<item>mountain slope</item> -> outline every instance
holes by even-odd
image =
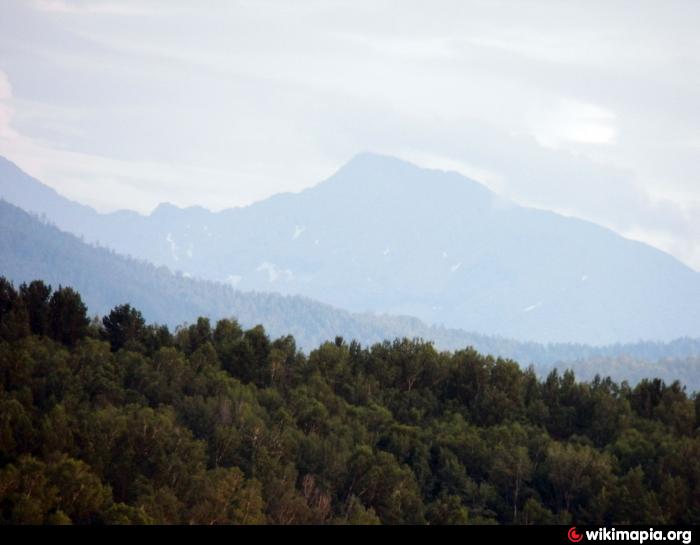
[[[54,285],[70,285],[82,292],[91,313],[103,314],[119,303],[130,302],[142,310],[146,318],[173,327],[192,320],[201,315],[216,318],[235,315],[245,327],[263,322],[273,335],[292,333],[302,342],[310,345],[346,331],[361,338],[368,337],[364,330],[371,328],[355,321],[350,314],[298,297],[288,297],[271,294],[244,294],[222,284],[190,279],[144,262],[122,257],[109,250],[88,245],[74,237],[40,221],[6,202],[0,202],[0,273],[17,283],[39,278]]]
[[[148,217],[129,212],[101,215],[60,198],[33,203],[17,186],[35,188],[37,181],[21,175],[6,164],[0,166],[0,195],[46,216],[62,228],[125,253],[200,277],[228,283],[241,289],[299,294],[356,312],[382,312],[411,315],[430,323],[482,333],[542,342],[567,341],[599,344],[700,335],[700,275],[670,256],[647,245],[630,241],[592,223],[510,204],[477,183],[456,174],[423,169],[392,158],[366,154],[357,157],[328,180],[298,194],[281,194],[250,206],[213,213],[201,208],[180,209],[171,205],[161,205]]]
[[[294,335],[302,348],[311,348],[338,335],[368,344],[402,336],[436,339],[446,349],[476,344],[485,345],[496,341],[463,332],[429,327],[414,318],[364,315],[356,315],[298,296],[286,296],[268,293],[246,293],[223,284],[189,278],[143,261],[121,256],[110,250],[85,243],[73,235],[61,231],[7,202],[0,200],[0,273],[17,284],[39,278],[53,285],[69,285],[81,291],[91,314],[105,314],[116,305],[128,302],[140,309],[147,320],[175,327],[203,315],[215,319],[233,316],[248,328],[261,322],[272,336]]]

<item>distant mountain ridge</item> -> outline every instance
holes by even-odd
[[[118,255],[112,250],[89,244],[0,199],[0,273],[17,284],[39,278],[55,286],[66,285],[74,287],[81,292],[92,314],[103,315],[116,305],[128,302],[142,310],[147,320],[168,325],[172,328],[193,321],[200,315],[216,319],[233,316],[247,328],[262,323],[272,336],[293,334],[303,348],[311,348],[338,335],[368,344],[403,336],[435,339],[445,348],[488,343],[492,340],[464,332],[426,326],[415,318],[365,315],[357,315],[299,296],[287,296],[268,293],[242,292],[224,284],[190,278],[144,261]]]
[[[53,285],[72,286],[80,291],[93,315],[103,315],[116,305],[128,302],[143,312],[147,320],[166,324],[172,327],[192,322],[199,316],[207,316],[214,320],[233,316],[246,328],[262,323],[273,338],[292,333],[302,349],[308,350],[339,335],[367,345],[400,337],[419,337],[432,341],[441,349],[460,349],[470,345],[482,353],[514,359],[522,365],[533,364],[541,375],[553,368],[572,368],[580,375],[590,378],[597,372],[610,375],[619,380],[658,376],[670,381],[681,377],[690,388],[700,391],[700,339],[677,339],[670,343],[648,342],[600,347],[575,344],[537,344],[475,334],[459,330],[428,326],[415,318],[353,314],[301,297],[262,293],[245,293],[223,284],[192,279],[146,262],[121,256],[110,250],[86,244],[73,235],[65,233],[16,207],[0,200],[0,274],[17,284],[39,278]]]
[[[296,194],[280,194],[250,206],[213,213],[198,207],[182,209],[165,204],[146,217],[128,210],[104,215],[62,197],[4,160],[0,164],[0,196],[23,208],[45,216],[58,227],[126,254],[202,278],[223,282],[240,289],[302,295],[355,312],[375,312],[415,316],[428,323],[490,335],[542,342],[575,342],[601,345],[645,339],[665,341],[684,336],[700,337],[700,275],[668,255],[645,244],[628,240],[593,223],[519,206],[502,199],[478,183],[453,173],[422,169],[396,159],[362,153],[323,183]]]

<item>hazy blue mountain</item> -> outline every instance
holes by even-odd
[[[555,367],[575,369],[577,374],[591,379],[595,373],[612,375],[616,380],[637,380],[643,377],[659,377],[669,381],[680,378],[691,388],[700,390],[700,339],[681,338],[669,343],[646,342],[599,347],[566,343],[544,345],[476,334],[454,329],[426,325],[413,317],[353,314],[298,296],[285,296],[269,293],[246,293],[223,284],[192,279],[146,262],[121,256],[110,250],[85,243],[73,235],[63,232],[14,206],[0,200],[0,273],[17,284],[39,278],[55,286],[68,285],[80,290],[92,314],[102,315],[118,304],[128,302],[142,311],[147,319],[174,327],[193,321],[200,315],[215,319],[234,315],[246,328],[261,323],[272,336],[294,335],[301,348],[310,349],[338,335],[357,340],[366,345],[399,337],[419,337],[433,341],[440,349],[458,349],[473,345],[480,352],[513,359],[524,365],[533,364],[542,375]]]
[[[215,320],[224,317],[235,317],[247,328],[261,323],[272,336],[293,334],[302,348],[313,348],[337,335],[369,344],[402,336],[436,339],[438,345],[447,349],[475,345],[486,347],[502,341],[463,332],[427,326],[415,318],[395,316],[358,315],[301,297],[258,292],[243,292],[225,284],[190,278],[144,261],[118,255],[112,250],[87,243],[0,199],[0,274],[18,284],[39,278],[55,286],[71,286],[79,290],[92,314],[103,315],[118,304],[129,303],[141,310],[147,320],[168,325],[172,328],[195,321],[198,316],[206,316]],[[513,342],[502,340],[508,346]]]
[[[368,343],[394,337],[402,326],[382,325],[379,318],[369,317],[363,318],[302,297],[262,293],[244,293],[223,284],[189,278],[143,261],[120,256],[111,250],[87,244],[73,235],[61,231],[5,201],[0,201],[0,273],[17,284],[39,278],[55,286],[66,285],[79,290],[92,314],[103,315],[116,305],[127,302],[140,309],[147,320],[175,327],[195,320],[199,315],[215,319],[234,316],[247,328],[262,323],[273,337],[292,333],[303,347],[312,347],[337,335],[345,335]],[[416,320],[407,319],[407,324],[414,322],[426,332],[430,331]]]
[[[700,336],[700,274],[659,250],[625,238],[592,223],[511,204],[475,182],[457,174],[419,168],[396,159],[363,153],[321,184],[297,194],[281,194],[252,205],[213,213],[198,207],[182,209],[164,203],[147,217],[129,211],[103,215],[64,199],[7,163],[0,164],[0,196],[29,210],[43,214],[61,228],[124,253],[198,277],[224,282],[241,289],[304,295],[355,312],[379,312],[415,316],[426,322],[485,334],[537,341],[571,341],[597,344],[644,339],[668,340],[679,336]]]

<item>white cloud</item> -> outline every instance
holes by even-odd
[[[12,98],[12,88],[10,84],[9,80],[7,76],[4,72],[0,71],[0,100],[8,100]]]
[[[9,80],[4,72],[0,71],[0,140],[7,140],[14,139],[18,136],[11,126],[11,123],[14,112],[9,103],[12,98],[12,89]]]
[[[113,15],[140,15],[149,13],[149,10],[142,4],[138,6],[127,2],[108,2],[97,0],[84,1],[76,0],[34,0],[33,6],[37,11],[50,13],[65,14],[90,14]]]
[[[553,105],[536,110],[531,116],[530,122],[533,134],[539,143],[548,147],[559,148],[568,143],[610,145],[615,143],[618,131],[616,125],[616,117],[614,113],[597,105],[564,98],[559,100]]]
[[[268,281],[271,283],[275,283],[279,279],[289,282],[294,278],[293,272],[289,269],[284,269],[280,267],[273,263],[265,261],[258,266],[256,270],[260,272],[266,272],[268,276]]]
[[[0,70],[0,147],[3,142],[14,144],[20,141],[21,137],[13,127],[12,122],[15,114],[15,110],[12,105],[13,97],[12,87],[6,73]]]

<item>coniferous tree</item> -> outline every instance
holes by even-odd
[[[48,335],[50,331],[50,311],[49,304],[52,292],[51,286],[45,284],[41,281],[35,280],[28,284],[22,284],[20,287],[20,295],[28,312],[30,329],[32,334],[39,335]]]
[[[80,339],[86,336],[90,322],[87,313],[87,309],[79,294],[71,288],[67,287],[59,287],[59,289],[53,293],[49,303],[49,321],[50,333],[53,338],[58,341],[69,346],[73,345]]]
[[[24,303],[10,281],[0,276],[0,339],[11,341],[21,338],[29,334],[28,314]]]
[[[133,308],[128,304],[116,306],[102,321],[103,327],[103,336],[110,344],[113,351],[116,351],[124,347],[129,343],[140,343],[145,341],[146,326],[145,321],[140,311]]]

